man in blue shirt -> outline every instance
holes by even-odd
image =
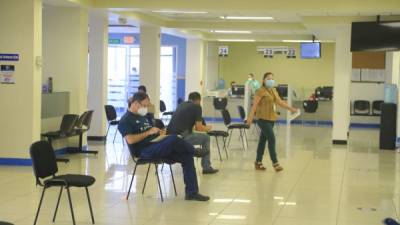
[[[152,127],[145,116],[147,113],[147,108],[150,104],[148,95],[143,92],[137,92],[130,100],[128,110],[121,119],[118,126],[118,129],[128,144],[130,151],[137,157],[148,159],[167,159],[181,163],[182,167],[185,186],[185,200],[207,201],[210,200],[208,196],[201,195],[198,190],[198,185],[193,156],[195,151],[193,146],[182,139],[175,135],[164,135],[166,133],[155,127]]]

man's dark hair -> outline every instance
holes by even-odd
[[[147,90],[145,86],[143,85],[141,85],[138,87],[138,91],[144,91],[142,92],[147,93]]]
[[[147,94],[143,92],[136,92],[130,99],[129,97],[128,103],[128,107],[130,107],[132,103],[136,102],[140,102],[139,103],[144,100],[149,98]]]
[[[200,93],[196,92],[191,92],[189,95],[188,99],[191,101],[196,101],[201,100],[201,96]]]

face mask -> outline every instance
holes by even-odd
[[[142,107],[138,109],[138,114],[142,116],[145,116],[148,112],[148,111],[147,107]]]
[[[265,81],[265,85],[267,88],[271,88],[275,86],[275,81],[273,80],[267,80]]]
[[[248,81],[252,81],[252,78],[250,77],[249,76]]]

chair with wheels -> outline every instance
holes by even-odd
[[[39,204],[34,221],[34,225],[36,224],[41,207],[44,195],[46,190],[51,187],[59,187],[60,189],[56,206],[53,218],[54,223],[56,218],[58,208],[60,201],[61,196],[64,188],[66,189],[67,193],[72,220],[73,224],[75,225],[75,219],[71,197],[70,190],[71,187],[85,188],[90,212],[91,218],[93,224],[95,223],[91,203],[88,187],[95,183],[95,178],[91,176],[85,175],[75,174],[57,175],[58,169],[55,156],[53,147],[46,141],[39,141],[32,144],[30,148],[30,155],[32,162],[34,172],[36,179],[36,184],[42,186],[43,188]]]
[[[110,105],[105,105],[106,119],[107,117],[108,125],[106,135],[107,138],[110,126],[114,126],[119,124],[119,120],[117,120],[117,114],[114,106]],[[117,133],[117,129],[116,128],[113,140],[113,144],[115,142],[115,138]]]

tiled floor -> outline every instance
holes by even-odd
[[[130,199],[126,202],[125,197],[133,167],[132,160],[118,137],[119,143],[103,145],[98,143],[92,143],[89,148],[101,151],[98,156],[73,155],[69,164],[59,164],[61,173],[84,173],[96,176],[97,182],[90,189],[94,209],[96,224],[118,225],[122,224],[175,225],[201,225],[205,224],[220,225],[243,224],[278,225],[378,225],[387,216],[398,218],[400,211],[400,155],[393,151],[378,151],[378,130],[351,130],[349,146],[332,146],[331,141],[331,128],[293,125],[289,128],[285,126],[278,126],[277,131],[279,158],[285,170],[278,174],[273,171],[267,153],[264,162],[269,167],[266,172],[255,171],[253,167],[257,137],[254,131],[249,132],[249,146],[247,150],[242,149],[236,132],[233,137],[228,159],[219,160],[214,143],[212,151],[213,165],[221,171],[214,175],[201,175],[200,161],[196,162],[201,192],[211,196],[209,203],[185,201],[181,169],[178,164],[173,167],[179,197],[174,196],[169,170],[163,169],[161,185],[166,196],[164,203],[160,201],[153,168],[150,176],[145,194],[141,194],[146,167],[139,167],[137,179],[134,183]],[[9,167],[1,166],[0,171],[0,219],[18,224],[32,224],[42,188],[35,186],[31,167]],[[83,190],[73,189],[72,198],[78,224],[91,224],[86,198]],[[51,224],[52,214],[55,206],[58,189],[53,188],[46,192],[44,203],[39,219],[39,224]],[[72,224],[67,199],[64,192],[58,216],[55,224]]]

